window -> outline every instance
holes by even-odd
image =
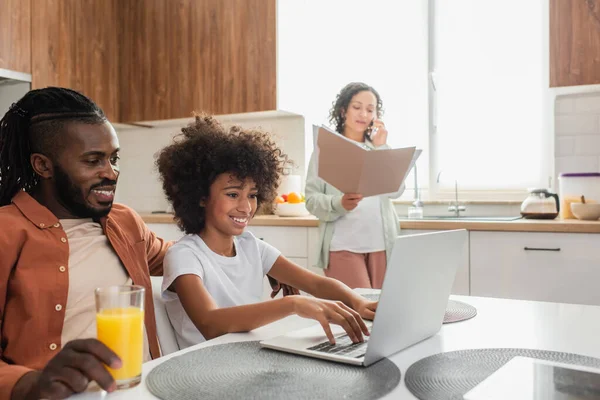
[[[278,108],[303,114],[310,123],[328,124],[327,117],[336,95],[343,86],[352,81],[363,81],[378,89],[385,107],[384,120],[390,133],[388,143],[394,147],[415,146],[424,150],[417,164],[419,184],[426,200],[450,196],[456,178],[463,199],[500,191],[507,196],[522,196],[528,186],[547,186],[550,157],[548,75],[548,0],[508,0],[501,2],[486,0],[370,0],[279,0],[277,5],[278,35]],[[404,198],[413,198],[413,177],[410,173]],[[310,151],[313,138],[308,138]]]
[[[422,186],[428,186],[428,155],[427,30],[427,3],[419,0],[401,1],[379,0],[278,0],[278,79],[277,86],[278,108],[303,114],[312,123],[329,125],[328,114],[337,93],[349,82],[362,81],[374,87],[381,95],[385,112],[383,118],[389,133],[388,142],[393,147],[417,146],[425,151],[419,161],[419,176]],[[309,146],[312,150],[312,137]]]
[[[456,178],[461,189],[474,192],[491,190],[520,191],[533,186],[546,186],[549,175],[549,130],[547,126],[550,117],[547,104],[548,90],[548,0],[507,0],[500,2],[488,0],[443,0],[434,2],[432,46],[433,118],[435,128],[431,133],[431,142],[437,156],[431,160],[434,171],[441,171],[439,191],[452,187]]]

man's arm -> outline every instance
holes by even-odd
[[[155,233],[153,232],[144,224],[145,231],[144,235],[146,242],[146,246],[149,271],[151,276],[163,276],[163,263],[164,257],[168,249],[175,242],[167,242],[161,238],[157,237]]]
[[[0,229],[0,260],[0,327],[4,323],[9,323],[4,318],[9,278],[13,269],[17,262],[21,249],[24,237],[13,229],[9,229],[15,225],[8,221],[2,221],[3,229]],[[3,356],[3,350],[0,346],[0,400],[9,400],[14,386],[23,376],[33,370],[24,366],[12,365],[5,362]],[[4,338],[0,338],[0,343],[4,343]]]
[[[141,217],[135,211],[131,210],[132,213],[141,232],[141,236],[145,240],[147,260],[149,269],[149,274],[152,276],[163,276],[163,259],[168,249],[175,241],[168,242],[163,239],[158,237],[155,233],[151,231]]]

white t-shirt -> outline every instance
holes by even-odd
[[[357,207],[335,221],[333,236],[330,245],[330,251],[348,251],[356,253],[368,253],[381,251],[385,251],[385,242],[383,226],[383,222],[381,214],[381,200],[379,196],[365,197],[358,203]]]
[[[167,251],[164,260],[164,273],[162,291],[162,296],[165,303],[167,312],[176,334],[178,344],[181,349],[206,341],[186,313],[176,293],[167,290],[178,276],[189,274],[194,274],[201,278],[204,285],[217,304],[219,308],[245,305],[260,302],[262,297],[264,277],[281,254],[276,248],[257,238],[251,232],[245,232],[234,238],[235,256],[231,257],[222,256],[212,251],[198,235],[188,235],[182,238]]]

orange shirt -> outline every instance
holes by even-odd
[[[57,217],[25,192],[19,192],[12,200],[12,204],[0,208],[0,400],[8,400],[14,385],[24,374],[32,370],[41,370],[51,358],[59,352],[62,345],[61,341],[69,283],[68,275],[69,244],[65,233]],[[104,232],[134,284],[145,286],[145,323],[152,358],[161,356],[157,337],[150,276],[162,275],[164,254],[170,245],[154,235],[136,213],[127,207],[119,204],[114,204],[108,216],[100,220]]]

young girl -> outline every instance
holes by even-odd
[[[184,128],[178,139],[160,152],[157,163],[165,192],[174,209],[176,222],[188,234],[170,248],[164,259],[163,298],[180,347],[184,348],[227,333],[249,331],[293,314],[317,320],[322,326],[331,343],[335,342],[329,324],[334,323],[342,326],[354,342],[363,341],[368,332],[362,318],[373,319],[377,304],[358,295],[341,282],[317,275],[289,261],[278,250],[244,230],[261,204],[272,204],[281,173],[288,162],[287,157],[265,132],[234,127],[227,131],[214,119],[208,116],[197,116],[195,122]],[[312,294],[315,298],[297,295],[261,302],[264,278],[267,273],[280,282]]]
[[[364,198],[360,193],[343,193],[317,177],[315,153],[313,153],[308,169],[305,192],[307,209],[320,220],[320,244],[318,250],[318,267],[325,269],[325,275],[339,280],[352,288],[381,288],[388,259],[399,230],[399,222],[391,200],[401,195],[404,190],[403,184],[398,193],[387,195]],[[368,149],[374,150],[390,148],[386,143],[388,132],[380,119],[382,114],[382,102],[379,95],[375,89],[363,83],[350,83],[341,90],[336,99],[330,112],[330,120],[338,133],[364,145]]]

